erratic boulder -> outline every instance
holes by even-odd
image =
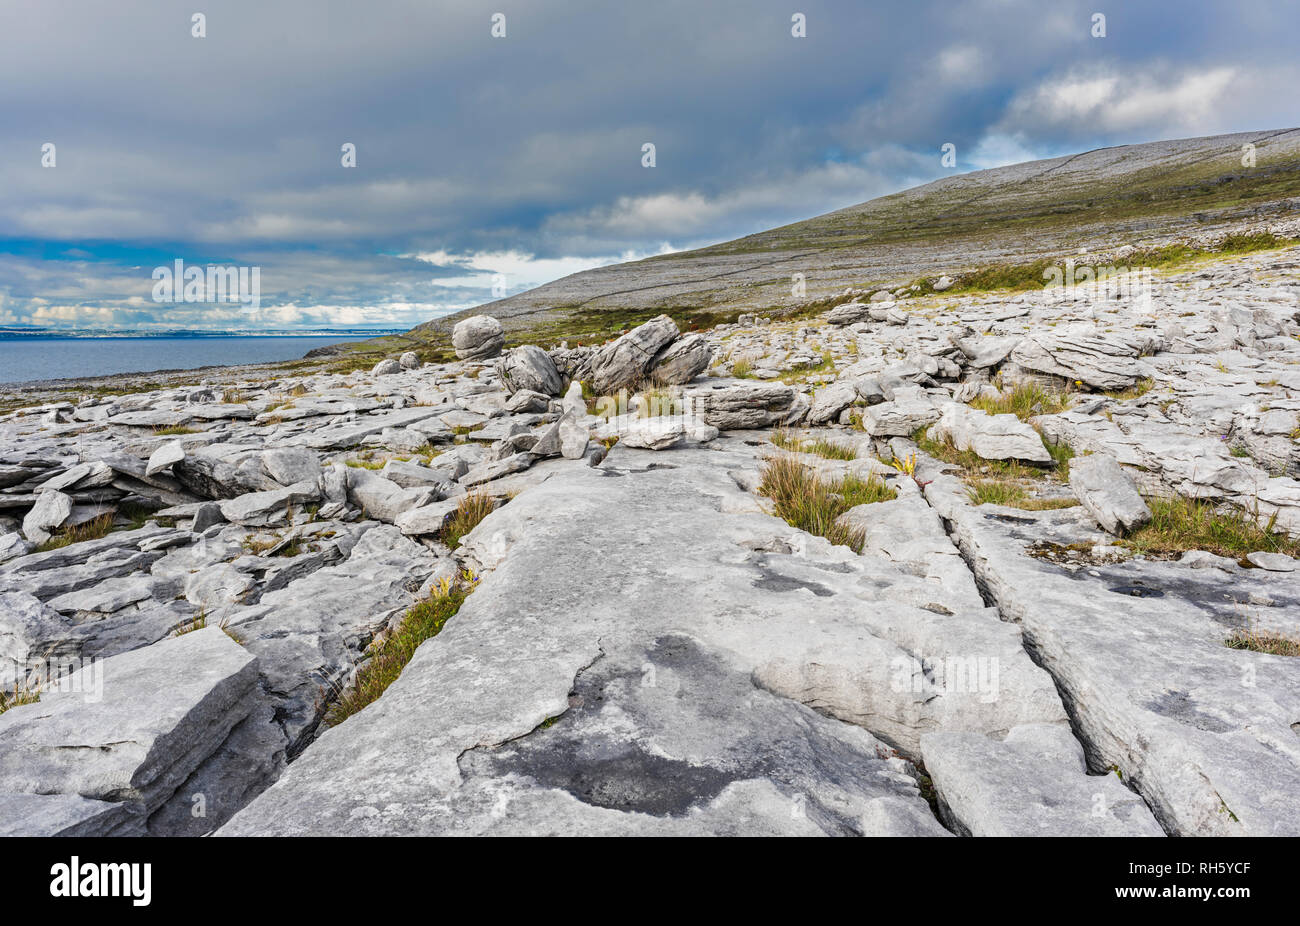
[[[623,389],[634,389],[648,375],[660,352],[676,339],[679,332],[676,324],[669,316],[661,315],[637,327],[594,353],[590,365],[593,388],[597,394],[608,395]]]
[[[452,343],[457,357],[462,360],[481,360],[493,358],[500,354],[504,346],[504,333],[500,322],[492,316],[475,316],[457,323],[453,330]]]
[[[496,370],[507,392],[512,396],[523,389],[549,396],[559,396],[563,391],[563,384],[556,366],[546,351],[536,345],[525,345],[510,350],[497,361]]]

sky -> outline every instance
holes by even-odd
[[[591,267],[710,244],[820,214],[955,173],[1118,144],[1300,125],[1300,10],[1294,1],[988,0],[891,3],[814,0],[191,0],[0,0],[0,327],[248,329],[403,328]],[[163,285],[176,263],[246,269],[244,301],[213,301],[213,291]],[[956,164],[941,162],[944,144],[955,145]]]

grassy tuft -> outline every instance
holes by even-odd
[[[1266,632],[1247,630],[1238,630],[1223,643],[1231,649],[1246,650],[1280,656],[1300,657],[1300,640],[1290,637]]]
[[[0,691],[0,714],[4,713],[11,708],[23,705],[37,703],[40,698],[39,686],[31,686],[25,683],[15,682],[12,692]]]
[[[896,492],[888,487],[880,477],[873,476],[865,480],[853,475],[831,481],[822,480],[811,470],[792,458],[780,458],[764,463],[758,492],[774,501],[776,515],[797,528],[860,552],[864,542],[863,532],[838,523],[837,519],[853,507],[896,498]]]
[[[847,461],[857,459],[857,452],[852,448],[821,438],[814,440],[802,440],[783,430],[773,432],[771,439],[773,444],[781,448],[794,452],[810,453],[828,459]]]
[[[1273,530],[1275,518],[1262,527],[1245,511],[1222,513],[1210,502],[1179,497],[1174,499],[1149,498],[1147,503],[1152,513],[1152,521],[1120,542],[1138,552],[1155,556],[1170,556],[1191,550],[1203,550],[1219,555],[1240,559],[1249,553],[1258,551],[1282,553],[1293,557],[1300,556],[1300,541]]]
[[[1033,383],[1024,383],[1004,392],[999,398],[979,397],[968,403],[971,407],[982,410],[990,414],[1014,414],[1022,421],[1039,414],[1056,414],[1065,410],[1070,405],[1070,398],[1067,394],[1049,390]]]
[[[327,724],[334,727],[373,702],[398,678],[420,644],[438,634],[450,618],[456,614],[477,580],[467,575],[464,581],[455,583],[445,579],[428,599],[410,608],[394,631],[373,647],[370,655],[358,670],[352,687],[331,706],[326,715]]]
[[[453,550],[458,547],[463,537],[475,528],[495,507],[495,500],[487,494],[475,492],[467,495],[459,502],[457,509],[438,535],[438,539]]]
[[[974,505],[992,504],[1018,508],[1024,510],[1051,510],[1078,506],[1079,502],[1073,498],[1042,498],[1033,495],[1023,486],[1011,480],[999,479],[973,480],[967,490]]]
[[[71,544],[101,538],[112,532],[114,520],[114,513],[106,512],[82,524],[74,526],[53,535],[46,541],[37,547],[37,552],[45,552],[67,546]]]

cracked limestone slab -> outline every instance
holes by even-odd
[[[528,832],[935,832],[932,815],[902,775],[908,766],[892,750],[913,751],[926,729],[963,729],[1001,736],[1020,723],[1066,724],[1065,713],[1049,677],[1030,662],[1017,630],[985,609],[946,615],[924,609],[896,590],[924,582],[882,556],[862,556],[799,532],[763,512],[757,497],[740,487],[759,467],[753,448],[723,437],[705,449],[678,449],[668,455],[615,448],[601,468],[570,467],[522,493],[467,534],[461,548],[483,581],[438,636],[423,644],[384,697],[315,740],[277,782],[219,831],[225,834]],[[978,671],[965,680],[934,671],[976,657],[997,668],[997,685],[980,688]],[[815,771],[806,763],[822,752],[852,758]],[[689,652],[688,666],[679,670],[666,654],[678,645]],[[769,743],[768,725],[791,740],[789,746]],[[806,815],[792,823],[791,802],[801,800]],[[775,754],[760,763],[746,742]]]
[[[1006,617],[1020,625],[1037,661],[1052,674],[1086,743],[1090,768],[1098,772],[1113,765],[1147,802],[1166,831],[1182,835],[1300,835],[1300,736],[1300,660],[1230,648],[1224,642],[1236,631],[1250,626],[1295,636],[1300,630],[1300,585],[1292,575],[1256,569],[1231,572],[1181,563],[1133,559],[1071,567],[1052,561],[1041,552],[1105,540],[1081,509],[1038,512],[970,505],[960,480],[940,474],[925,487],[927,497],[951,527],[980,584]]]

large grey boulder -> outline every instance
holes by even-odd
[[[1069,484],[1074,494],[1102,528],[1109,533],[1122,536],[1148,523],[1153,515],[1127,474],[1114,458],[1106,454],[1094,453],[1074,458],[1071,462]]]
[[[287,521],[290,506],[315,501],[320,497],[319,485],[313,480],[307,480],[285,488],[248,493],[218,502],[223,517],[231,523],[246,526],[266,526]]]
[[[863,429],[873,437],[908,436],[920,428],[930,424],[940,417],[941,411],[918,386],[894,387],[892,400],[870,406],[864,412],[862,422]]]
[[[462,360],[483,360],[495,357],[503,350],[505,340],[502,326],[496,318],[489,316],[474,316],[457,323],[453,329],[452,342],[457,357]]]
[[[87,665],[43,692],[37,703],[12,708],[0,716],[0,793],[73,794],[100,800],[132,802],[148,813],[160,806],[249,712],[256,693],[257,659],[213,626]]]
[[[321,471],[320,461],[316,453],[304,447],[284,447],[266,450],[261,455],[261,465],[268,477],[276,483],[286,487],[301,482],[318,478]]]
[[[1130,343],[1100,334],[1063,333],[1059,334],[1032,334],[1019,341],[1009,355],[1010,361],[1025,369],[1062,378],[1072,382],[1081,382],[1097,390],[1121,390],[1133,386],[1139,378],[1148,375],[1150,369],[1138,359],[1138,349]]]
[[[792,386],[774,382],[754,382],[743,380],[721,380],[690,387],[685,391],[684,398],[686,408],[720,430],[767,428],[791,423],[806,412],[806,406],[797,402],[797,393]]]
[[[661,315],[641,325],[594,352],[590,364],[592,387],[598,395],[611,395],[622,389],[635,389],[646,379],[659,353],[678,337],[679,331],[675,322],[669,316]]]
[[[30,542],[40,544],[50,539],[53,531],[62,526],[72,513],[74,502],[70,496],[56,490],[47,490],[37,494],[35,503],[23,520],[23,533]]]
[[[534,345],[525,345],[508,351],[497,361],[496,369],[504,387],[512,395],[522,390],[540,393],[549,396],[559,396],[563,390],[563,384],[559,373],[549,355],[541,348]]]
[[[1050,464],[1052,459],[1037,431],[1012,413],[991,415],[963,404],[953,402],[943,406],[940,418],[929,430],[930,439],[950,442],[958,451],[971,451],[985,460],[1018,460],[1038,464]]]
[[[1066,725],[1030,725],[1015,727],[1001,743],[975,732],[935,732],[921,736],[921,752],[946,820],[961,834],[977,836],[1131,836],[1160,837],[1166,835],[1140,796],[1129,790],[1115,774],[1088,775],[1083,750]]]
[[[807,416],[808,423],[812,425],[823,424],[837,419],[841,413],[858,399],[858,392],[855,383],[841,380],[830,384],[817,391]]]
[[[826,323],[837,326],[844,326],[870,320],[870,314],[871,306],[861,302],[853,301],[833,308],[825,316]]]
[[[382,360],[375,364],[371,371],[372,375],[380,376],[396,374],[401,372],[402,368],[400,364],[397,360],[389,358]]]
[[[349,501],[364,512],[366,516],[391,525],[402,512],[422,506],[442,496],[442,487],[429,485],[406,488],[391,480],[363,468],[349,468],[347,475],[347,489]]]
[[[656,383],[662,385],[680,385],[688,383],[707,369],[713,357],[713,350],[705,336],[700,334],[691,334],[677,339],[662,349],[651,361],[650,377]]]

